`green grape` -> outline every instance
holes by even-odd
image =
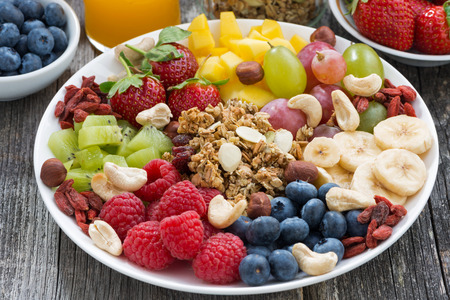
[[[386,119],[387,114],[387,110],[384,105],[379,103],[380,102],[373,101],[369,102],[369,106],[364,112],[360,113],[360,124],[357,130],[373,133],[373,128],[381,121]]]
[[[276,46],[267,51],[264,58],[264,68],[266,83],[274,95],[281,98],[290,98],[304,92],[307,80],[305,69],[300,61],[290,50],[283,46]]]
[[[346,75],[353,74],[355,77],[362,78],[374,73],[378,74],[384,81],[384,69],[381,61],[379,57],[375,51],[369,46],[365,44],[360,43],[356,43],[351,45],[344,51],[343,56],[347,64],[347,70]]]

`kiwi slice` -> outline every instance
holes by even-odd
[[[112,126],[117,125],[117,121],[115,117],[111,115],[88,115],[83,123],[83,127],[98,126]]]
[[[75,159],[75,153],[79,151],[77,134],[75,132],[72,128],[68,128],[54,132],[50,135],[48,142],[48,146],[52,152],[55,157],[64,163],[65,162]]]
[[[143,168],[150,160],[158,158],[161,158],[161,155],[158,149],[154,147],[147,147],[149,148],[142,149],[135,152],[129,155],[126,159],[126,161],[129,167]]]
[[[137,130],[136,130],[131,127],[124,127],[122,131],[122,137],[123,135],[122,143],[119,145],[115,154],[118,155],[126,157],[134,152],[134,151],[128,148],[128,145],[131,140],[136,136],[137,132]]]
[[[96,171],[84,170],[80,168],[75,168],[70,170],[69,170],[66,177],[66,180],[71,179],[75,180],[72,186],[72,187],[79,192],[92,190],[91,185],[91,180],[93,176],[97,173]]]
[[[151,147],[155,147],[158,151],[162,153],[167,152],[172,150],[173,144],[170,138],[166,136],[166,135],[156,128],[152,126],[143,126],[134,138],[128,143],[127,148],[132,151],[136,151],[144,149]]]
[[[81,169],[86,170],[101,170],[103,166],[103,161],[104,155],[101,150],[100,147],[96,146],[92,146],[77,152],[75,155],[76,158],[79,162],[81,166]]]
[[[74,122],[74,130],[77,135],[79,131],[82,127],[83,125],[83,122]]]
[[[94,146],[99,146],[99,147],[115,145],[120,145],[122,141],[122,134],[120,128],[116,125],[112,126],[93,126],[85,127],[81,128],[78,134],[78,141],[80,149],[83,149]]]
[[[124,167],[128,167],[128,165],[125,158],[124,157],[119,155],[115,155],[109,154],[103,158],[103,165],[107,162],[111,162],[119,166]]]

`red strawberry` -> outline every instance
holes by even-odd
[[[438,5],[442,5],[448,0],[432,0],[433,4]]]
[[[146,52],[133,46],[127,45],[131,49],[145,56],[147,59],[142,62],[141,69],[146,70],[152,70],[153,74],[160,76],[160,80],[166,89],[172,86],[179,84],[188,79],[194,77],[199,66],[195,57],[191,51],[186,47],[176,42],[186,38],[191,34],[189,31],[183,30],[174,26],[163,29],[160,33],[158,43],[150,51]]]
[[[152,76],[148,73],[144,74],[131,74],[131,68],[132,66],[122,53],[119,59],[124,66],[128,75],[117,82],[105,82],[100,85],[102,92],[108,92],[108,95],[112,109],[133,125],[139,128],[141,125],[137,123],[135,118],[139,112],[150,108],[159,103],[165,103],[166,99],[165,89],[159,80]]]
[[[183,55],[182,57],[166,61],[156,62],[158,61],[152,61],[150,62],[153,68],[153,73],[160,76],[160,79],[165,88],[168,89],[169,87],[177,85],[190,78],[194,77],[199,67],[196,59],[192,52],[186,47],[180,44],[176,43],[171,43],[176,49],[180,53]]]
[[[412,47],[414,35],[414,16],[413,11],[407,1],[403,0],[353,0],[353,18],[356,26],[362,35],[378,43],[395,49],[404,51],[408,50]]]
[[[171,110],[174,120],[178,119],[182,111],[195,107],[202,111],[210,104],[214,106],[218,105],[221,100],[220,94],[216,84],[221,84],[221,82],[213,84],[204,79],[193,78],[188,80],[177,86],[170,88],[171,92],[168,99],[168,105]]]
[[[416,21],[415,40],[414,45],[416,49],[426,54],[441,55],[450,53],[450,16],[446,17],[450,14],[450,1],[448,1],[442,6],[437,6],[430,8],[422,13],[417,19]]]
[[[415,20],[423,11],[435,6],[434,4],[426,0],[408,0],[408,2],[410,6],[413,11],[414,16]]]

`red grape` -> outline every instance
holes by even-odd
[[[334,135],[342,131],[341,130],[339,127],[335,126],[329,126],[325,124],[322,124],[314,128],[312,137],[309,140],[311,141],[313,138],[318,137],[324,137],[333,138]]]
[[[323,84],[319,84],[314,87],[310,90],[309,94],[313,95],[320,103],[322,107],[322,118],[319,124],[323,124],[327,122],[331,116],[334,110],[334,109],[331,96],[331,92],[338,89],[343,90],[340,86],[335,85]]]
[[[269,121],[274,129],[278,129],[283,128],[290,131],[295,138],[297,132],[299,128],[303,127],[306,123],[306,116],[301,110],[297,109],[292,109],[287,107],[288,99],[280,98],[272,101],[265,105],[260,111],[268,113],[270,116]]]
[[[338,52],[329,48],[328,50],[317,51],[316,55],[313,59],[311,63],[311,68],[313,73],[320,82],[327,84],[334,84],[340,82],[344,78],[347,68],[346,63],[342,55]]]

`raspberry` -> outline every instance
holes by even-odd
[[[156,220],[153,214],[155,209],[159,203],[159,200],[157,200],[149,203],[146,208],[146,221],[156,221]]]
[[[216,229],[213,225],[212,226],[208,220],[202,219],[203,228],[204,230],[203,241],[205,241],[209,239],[210,237],[219,233],[223,231],[217,228]]]
[[[220,194],[223,195],[219,190],[212,188],[208,188],[198,187],[198,189],[204,200],[206,205],[206,211],[208,211],[210,201],[216,196]]]
[[[177,182],[181,180],[181,176],[174,166],[170,163],[161,159],[153,159],[142,168],[147,172],[148,181],[142,188],[135,192],[136,196],[145,201],[149,202],[160,199],[163,194],[169,187],[173,185]]]
[[[203,226],[199,216],[195,211],[188,211],[178,215],[164,218],[160,224],[161,237],[164,245],[174,257],[183,260],[190,260],[194,258],[198,251],[203,241]]]
[[[230,233],[218,233],[206,241],[201,247],[192,264],[196,277],[211,283],[220,284],[225,284],[240,280],[239,271],[239,265],[241,261],[246,255],[246,249],[242,240],[238,237]]]
[[[143,222],[133,227],[129,232],[123,244],[124,255],[131,261],[137,264],[145,267],[151,270],[159,270],[167,268],[175,259],[165,247],[162,241],[159,226],[160,228],[160,223],[156,221],[146,221],[148,222]]]
[[[160,221],[166,217],[177,215],[190,210],[194,210],[198,213],[200,217],[204,216],[206,211],[206,206],[202,196],[194,185],[189,181],[185,180],[177,183],[169,188],[162,196],[158,205],[154,210],[153,215],[156,220]]]
[[[129,229],[138,224],[145,221],[145,207],[141,200],[132,193],[124,193],[119,195],[118,195],[105,202],[100,212],[99,217],[113,227],[122,242],[125,238]]]

